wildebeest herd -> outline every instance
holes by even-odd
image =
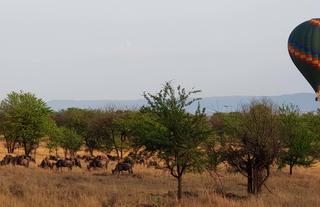
[[[0,164],[1,166],[5,165],[9,165],[10,164],[14,166],[17,165],[26,166],[24,167],[29,167],[29,163],[32,162],[37,162],[30,156],[23,155],[17,156],[7,155],[1,160]]]
[[[103,155],[93,156],[86,155],[67,158],[63,158],[59,156],[51,155],[45,157],[38,166],[39,168],[60,171],[64,168],[71,170],[75,167],[83,168],[83,163],[87,164],[86,165],[87,170],[103,169],[107,170],[110,162],[117,162],[114,169],[113,168],[111,172],[118,175],[122,172],[126,171],[130,174],[133,174],[133,168],[135,164],[144,165],[148,167],[154,167],[157,169],[159,168],[159,164],[155,160],[151,160],[144,156],[131,153],[122,159],[119,159],[115,156],[110,155],[104,156]],[[30,156],[20,155],[21,156],[6,155],[0,162],[0,166],[10,165],[14,166],[18,165],[26,167],[29,167],[30,162],[36,163],[35,159]]]

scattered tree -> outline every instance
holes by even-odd
[[[141,111],[149,115],[144,121],[143,129],[141,129],[140,140],[145,147],[146,151],[152,152],[157,154],[158,158],[166,164],[167,169],[169,169],[172,176],[176,178],[178,183],[177,192],[177,197],[180,201],[182,197],[182,176],[189,170],[199,169],[203,166],[199,166],[202,162],[204,155],[200,147],[208,138],[211,132],[204,110],[201,110],[199,105],[197,111],[193,114],[186,112],[186,108],[200,99],[197,98],[192,100],[191,95],[198,93],[198,90],[187,91],[179,86],[175,90],[171,83],[167,82],[159,93],[153,95],[149,93],[145,93],[144,96],[147,101],[148,105],[142,108]]]
[[[46,125],[49,119],[49,115],[51,111],[44,101],[38,98],[34,94],[28,93],[18,92],[13,92],[8,94],[7,98],[2,101],[0,105],[0,111],[2,123],[1,127],[6,141],[6,145],[9,153],[13,153],[14,150],[18,142],[22,144],[26,155],[29,155],[31,151],[37,147],[40,140],[45,134]]]
[[[289,166],[289,172],[292,176],[294,166],[301,166],[308,167],[312,165],[318,157],[320,149],[319,142],[319,135],[318,135],[312,131],[312,128],[308,128],[311,126],[310,121],[314,121],[314,117],[308,119],[309,116],[301,117],[299,109],[295,106],[291,105],[288,105],[280,107],[280,116],[282,127],[282,135],[284,146],[279,158],[279,168],[282,168],[287,165]]]
[[[73,129],[65,128],[61,128],[61,134],[62,136],[60,140],[61,140],[60,146],[65,150],[65,158],[69,152],[71,157],[74,157],[76,153],[81,147],[82,143],[82,139],[80,135],[78,135],[76,131]]]
[[[245,105],[240,113],[232,113],[225,119],[229,136],[229,141],[225,148],[225,152],[226,158],[231,167],[232,167],[238,172],[247,177],[247,192],[253,194],[257,194],[261,192],[261,189],[270,175],[270,166],[278,156],[281,149],[280,122],[279,123],[278,113],[274,105],[268,101],[265,100],[261,101],[253,101],[251,104]]]

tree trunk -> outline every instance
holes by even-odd
[[[89,147],[88,149],[89,149],[90,156],[93,157],[93,148]]]
[[[253,190],[253,171],[251,162],[249,159],[247,166],[247,192],[250,193],[254,193]]]
[[[257,183],[256,190],[256,194],[261,193],[262,186],[264,181],[263,180],[263,173],[264,169],[263,167],[259,169],[258,168],[256,175],[257,173],[256,177],[257,175]]]
[[[290,170],[289,174],[292,175],[293,171],[293,166],[295,166],[291,164],[290,167],[289,165]]]
[[[261,190],[264,183],[268,177],[268,174],[264,179],[263,173],[265,169],[265,167],[263,166],[257,166],[259,167],[254,167],[253,170],[253,192],[251,192],[255,195],[259,195],[257,194],[261,193]]]
[[[181,200],[182,196],[182,176],[179,176],[177,179],[178,182],[177,195],[178,200]]]
[[[15,141],[7,140],[6,143],[6,147],[9,154],[12,153],[14,153],[16,142]]]
[[[123,150],[121,145],[120,152],[120,159],[124,158],[123,157]]]
[[[36,159],[37,148],[39,147],[36,148],[34,149],[33,154],[33,158]]]
[[[253,193],[253,180],[252,175],[251,175],[247,177],[247,192],[249,193]]]
[[[112,129],[112,137],[114,145],[115,151],[116,149],[118,163],[119,163],[121,158],[120,157],[119,150],[116,144],[115,135],[114,136],[114,132]]]
[[[23,143],[25,155],[28,156],[29,154],[30,153],[26,142]]]

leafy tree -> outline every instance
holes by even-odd
[[[134,141],[131,139],[133,134],[132,133],[133,129],[131,123],[132,125],[132,121],[136,121],[135,119],[134,112],[126,111],[118,111],[117,117],[115,118],[114,123],[115,126],[117,131],[118,131],[119,140],[119,144],[117,145],[115,145],[116,150],[118,150],[120,154],[120,159],[122,159],[123,158],[124,150],[134,147],[133,146],[131,141]]]
[[[73,129],[65,128],[61,128],[61,132],[62,137],[59,139],[57,139],[61,141],[60,145],[65,151],[65,157],[68,153],[72,156],[75,156],[75,153],[80,149],[82,144],[82,140],[81,136],[77,134],[77,132]]]
[[[98,110],[100,111],[96,111],[95,115],[90,119],[88,126],[87,137],[87,141],[86,139],[87,146],[90,146],[91,150],[95,149],[99,149],[105,152],[109,152],[113,150],[114,142],[113,136],[115,136],[115,135],[111,133],[114,133],[112,120],[108,114],[108,112],[103,110]]]
[[[247,177],[247,192],[253,194],[258,194],[268,178],[270,174],[270,166],[278,156],[282,146],[281,143],[280,124],[277,110],[274,105],[266,100],[254,101],[251,104],[245,105],[240,113],[230,113],[225,119],[225,124],[226,128],[225,131],[228,135],[228,140],[225,147],[225,152],[226,158],[230,166],[234,168],[238,172]]]
[[[94,110],[85,109],[73,108],[68,108],[67,110],[63,110],[56,113],[51,117],[56,121],[56,122],[59,127],[62,127],[70,129],[75,131],[83,140],[85,144],[91,155],[93,155],[93,150],[97,148],[96,144],[88,134],[88,129],[90,122],[98,112]]]
[[[296,106],[290,105],[280,107],[280,115],[282,126],[282,136],[284,144],[284,149],[281,154],[279,160],[279,169],[289,164],[289,169],[290,175],[292,175],[294,166],[301,166],[308,167],[312,165],[318,157],[320,149],[319,142],[319,135],[313,132],[310,128],[310,122],[314,121],[315,116],[309,116],[301,117],[299,109]]]
[[[221,150],[218,146],[217,137],[213,136],[204,142],[204,143],[202,147],[204,149],[205,153],[205,158],[204,160],[205,168],[210,175],[216,174],[218,169],[219,164],[221,164],[224,160],[223,154]]]
[[[63,133],[62,128],[57,126],[55,122],[53,120],[49,122],[48,123],[47,128],[46,132],[47,130],[48,139],[49,137],[47,146],[49,149],[50,154],[53,151],[51,150],[55,150],[55,151],[57,155],[58,147],[60,147],[63,137]]]
[[[145,146],[145,150],[157,154],[158,158],[166,164],[166,168],[169,169],[172,176],[177,179],[178,184],[177,189],[177,196],[180,201],[182,194],[182,176],[189,170],[194,170],[202,168],[204,166],[199,166],[202,162],[204,155],[200,147],[208,138],[211,132],[204,110],[201,110],[199,105],[197,111],[193,114],[186,112],[186,108],[195,102],[199,100],[198,98],[192,99],[191,96],[199,92],[198,90],[187,91],[179,86],[175,89],[170,82],[167,82],[159,93],[153,95],[149,93],[145,93],[144,96],[147,101],[148,105],[141,109],[142,113],[148,114],[145,118],[140,130],[140,143]]]
[[[8,97],[2,101],[0,105],[0,114],[2,122],[3,122],[2,127],[6,141],[6,145],[9,153],[13,152],[16,146],[17,142],[19,142],[23,145],[24,149],[26,155],[29,155],[31,151],[37,147],[40,140],[45,134],[46,125],[49,119],[49,115],[51,111],[44,101],[38,98],[34,94],[28,93],[18,92],[12,92],[6,96]]]

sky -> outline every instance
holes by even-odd
[[[290,33],[297,25],[312,18],[319,17],[320,0],[241,0],[104,0],[0,0],[0,99],[4,98],[10,91],[29,91],[46,100],[67,99],[81,100],[124,99],[139,99],[144,91],[153,92],[158,91],[164,82],[171,80],[189,89],[193,87],[202,90],[201,97],[243,95],[277,95],[301,92],[314,92],[290,60],[287,50],[287,40]]]

